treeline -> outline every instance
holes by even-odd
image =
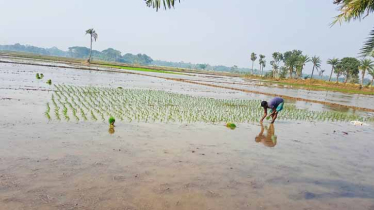
[[[89,48],[76,46],[70,47],[68,51],[64,51],[59,49],[55,47],[49,48],[43,48],[27,45],[22,45],[17,43],[13,45],[0,45],[0,51],[9,51],[24,52],[42,55],[63,57],[67,57],[85,59],[89,56],[90,50]],[[102,51],[92,50],[92,56],[94,60],[98,60],[116,62],[132,64],[148,65],[152,63],[153,59],[149,56],[145,54],[139,54],[135,55],[130,53],[123,54],[121,52],[112,48],[107,49]]]
[[[202,70],[211,71],[227,72],[240,73],[248,73],[252,70],[248,68],[241,68],[235,65],[231,67],[224,66],[222,65],[218,65],[214,66],[209,64],[196,64],[188,62],[188,63],[182,61],[180,62],[173,62],[157,60],[152,61],[152,65],[159,66],[172,67],[188,69]],[[255,70],[253,71],[257,74],[261,73],[259,72],[261,71]]]
[[[273,70],[268,72],[264,75],[265,77],[284,78],[288,77],[291,78],[315,78],[317,73],[321,79],[326,78],[324,75],[325,71],[321,69],[322,60],[317,56],[310,57],[299,50],[295,50],[282,53],[278,52],[273,52],[270,64]],[[365,74],[367,73],[371,75],[373,79],[372,79],[371,83],[373,83],[374,77],[374,62],[368,58],[362,59],[361,61],[352,57],[345,57],[341,59],[333,58],[326,61],[327,64],[331,65],[331,71],[327,81],[332,81],[333,72],[336,74],[336,81],[342,81],[340,77],[344,78],[342,82],[359,83],[360,81],[359,74],[361,71],[361,87],[366,80],[366,84],[369,84],[367,79],[365,79]],[[263,69],[266,65],[265,56],[260,54],[259,57],[258,62],[260,66],[261,75],[263,75]],[[312,63],[313,66],[311,75],[304,75],[303,72],[307,63]],[[255,52],[251,54],[252,68],[258,57]]]

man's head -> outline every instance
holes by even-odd
[[[261,107],[266,108],[268,107],[268,105],[267,101],[262,101],[261,103]]]

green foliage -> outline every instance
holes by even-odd
[[[283,66],[280,68],[280,71],[279,78],[283,79],[286,78],[287,72],[288,71],[287,67]]]
[[[294,50],[292,51],[288,51],[283,54],[283,57],[284,63],[287,68],[289,72],[289,77],[292,78],[293,76],[294,71],[297,66],[299,62],[299,58],[302,54],[302,51],[298,50]]]
[[[234,123],[227,123],[226,126],[227,127],[233,130],[237,127]]]
[[[108,121],[109,121],[109,124],[112,125],[115,123],[115,118],[111,116]]]
[[[334,71],[335,73],[336,65],[340,62],[339,59],[335,58],[332,59],[328,59],[327,64],[331,65],[332,67],[331,73],[330,74],[329,81],[331,81],[332,75]]]
[[[46,116],[48,120],[51,120],[50,111],[50,107],[48,102],[47,104],[47,109],[45,113],[45,117]]]
[[[365,73],[370,71],[374,69],[374,64],[372,60],[368,59],[363,59],[363,61],[362,59],[359,67],[359,70],[361,70],[362,75],[361,84],[361,88],[363,85],[364,80],[365,76]]]
[[[114,65],[107,64],[103,64],[103,66],[106,66],[116,68],[128,70],[133,70],[147,72],[153,72],[160,73],[173,74],[184,75],[181,73],[171,71],[167,71],[152,69],[137,67],[130,67]]]
[[[152,7],[156,9],[157,12],[159,8],[160,10],[161,5],[163,5],[165,9],[169,8],[169,9],[173,8],[176,1],[179,1],[180,3],[180,0],[145,0],[146,3],[148,7]]]
[[[36,79],[41,79],[40,75],[38,74],[40,73],[36,73]]]
[[[349,78],[353,77],[353,78],[357,76],[359,72],[360,61],[355,58],[350,57],[346,57],[342,59],[341,60],[336,67],[338,69],[340,69],[342,73],[345,77],[345,82],[348,82]]]
[[[313,56],[311,60],[313,64],[313,68],[312,72],[311,77],[313,80],[314,70],[316,70],[318,71],[320,69],[322,61],[321,61],[320,57],[316,56]]]
[[[339,22],[340,23],[344,21],[345,22],[349,22],[352,20],[360,20],[367,16],[374,11],[374,1],[372,0],[335,0],[334,3],[338,5],[339,5],[339,10],[341,13],[337,16],[332,24],[333,25]],[[372,30],[367,40],[361,50],[361,55],[366,56],[373,52],[374,48],[374,30]]]
[[[252,53],[251,56],[251,61],[253,62],[257,60],[257,55],[254,53]]]
[[[205,70],[208,66],[208,64],[199,64],[197,65],[199,69]]]
[[[47,80],[46,84],[51,85],[52,83],[51,79]]]
[[[41,73],[40,75],[40,79],[43,79],[44,77],[45,76]]]

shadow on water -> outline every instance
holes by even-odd
[[[275,135],[275,131],[274,124],[270,124],[269,127],[263,125],[263,123],[261,123],[261,130],[259,134],[255,137],[255,141],[258,143],[260,143],[260,142],[267,147],[275,147],[277,143],[277,136]],[[264,134],[264,132],[266,129],[266,134]]]
[[[370,185],[366,185],[358,184],[347,181],[340,180],[316,179],[294,179],[296,180],[280,178],[278,179],[272,179],[267,182],[278,184],[283,184],[287,185],[292,184],[306,184],[316,186],[319,188],[326,188],[324,189],[330,192],[316,193],[306,189],[301,194],[297,195],[291,195],[291,199],[292,198],[296,200],[303,199],[309,200],[316,199],[322,199],[345,198],[357,198],[370,199],[374,199],[374,186]]]

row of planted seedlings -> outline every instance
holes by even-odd
[[[112,116],[121,121],[162,122],[186,122],[190,123],[197,122],[215,123],[230,122],[240,123],[247,122],[254,122],[259,120],[263,114],[263,110],[260,106],[260,100],[243,100],[217,99],[202,97],[198,97],[161,91],[98,87],[82,87],[63,85],[55,85],[56,90],[51,97],[51,102],[47,102],[47,109],[45,113],[48,119],[85,121],[90,120],[100,120],[105,121],[108,117]],[[294,105],[286,104],[284,109],[279,116],[279,119],[288,120],[311,121],[339,121],[366,120],[361,117],[351,114],[332,111],[319,112],[302,109],[297,109]]]

